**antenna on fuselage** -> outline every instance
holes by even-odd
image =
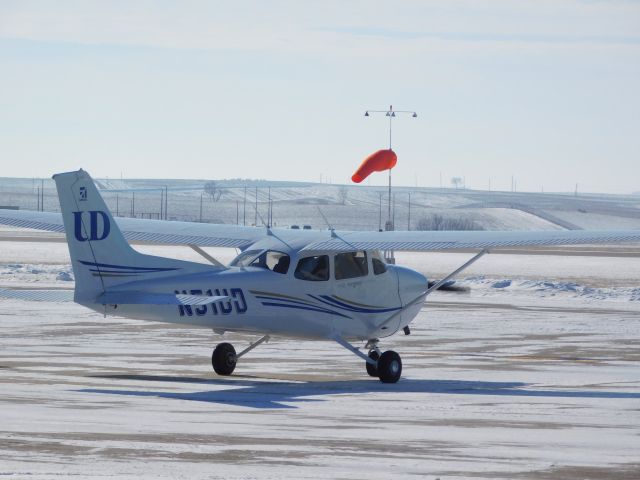
[[[272,231],[271,226],[267,224],[256,208],[256,212],[255,212],[257,216],[260,220],[267,231],[267,235],[272,237],[278,240],[284,244],[286,246],[291,249],[292,247],[283,239],[277,235]]]
[[[259,218],[262,223],[262,225],[266,228],[269,235],[271,235],[271,232],[270,227],[256,208],[255,212],[257,217]],[[258,226],[257,224],[256,227]]]
[[[339,240],[345,243],[355,250],[357,250],[357,248],[349,242],[343,238],[341,237],[336,233],[334,228],[328,220],[327,218],[322,211],[318,205],[317,208],[322,217],[329,228],[331,233],[331,238],[334,238]]]
[[[328,220],[327,218],[319,206],[316,206],[320,214],[327,225],[331,233],[331,237],[334,238],[338,237],[337,236],[335,233],[335,229],[334,228]]]

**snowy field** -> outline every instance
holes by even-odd
[[[459,283],[471,289],[465,293],[436,293],[413,323],[411,336],[398,335],[383,341],[381,347],[401,352],[405,368],[399,384],[385,385],[365,375],[363,362],[333,343],[274,339],[243,358],[232,378],[217,378],[210,367],[210,351],[221,338],[206,330],[115,318],[103,318],[76,305],[0,300],[0,478],[33,479],[85,478],[208,479],[288,478],[565,479],[639,479],[640,470],[640,257],[521,255],[487,255]],[[0,288],[74,288],[65,244],[0,241]],[[436,278],[470,256],[458,254],[397,254],[398,260]],[[147,252],[195,260],[196,254],[188,249],[164,247],[138,247]],[[241,347],[256,339],[244,335],[225,335],[224,339]],[[210,250],[224,261],[234,255],[233,250]]]
[[[376,230],[387,218],[387,187],[246,180],[216,180],[217,189],[216,202],[203,191],[206,180],[146,180],[142,179],[114,180],[96,179],[106,203],[116,216],[158,218],[163,208],[162,190],[167,186],[166,213],[167,219],[231,224],[262,225],[269,217],[269,204],[272,203],[272,218],[274,226],[309,225],[317,229],[327,228],[323,214],[335,229]],[[445,188],[441,189],[394,186],[393,215],[396,229],[418,229],[421,221],[436,215],[470,221],[477,227],[487,230],[546,230],[562,228],[603,229],[640,229],[640,195],[579,194],[487,191]],[[43,189],[43,207],[45,211],[60,211],[53,180],[0,178],[0,205],[13,206],[28,210],[37,210],[39,203],[39,188]]]

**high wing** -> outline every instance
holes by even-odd
[[[320,231],[259,228],[231,225],[124,218],[115,219],[128,241],[175,245],[185,245],[205,247],[231,247],[244,249],[271,234],[286,242],[303,243],[305,251],[334,251],[357,250],[432,251],[556,245],[585,244],[599,244],[640,241],[640,230],[600,231],[579,230],[575,231],[393,231],[389,232],[353,231]],[[57,213],[5,210],[0,210],[0,224],[56,232],[64,232],[61,215]]]
[[[74,295],[74,291],[69,289],[58,289],[54,290],[48,289],[0,289],[0,297],[3,298],[16,299],[30,301],[36,301],[60,303],[67,302],[73,302]]]
[[[368,250],[372,249],[402,251],[430,251],[476,249],[488,249],[500,247],[512,247],[584,244],[598,244],[640,241],[640,230],[614,231],[597,231],[580,230],[576,231],[400,231],[378,232],[334,232],[331,238],[314,242],[306,246],[304,250],[336,251],[351,250]]]
[[[212,296],[177,294],[168,294],[133,291],[115,291],[103,293],[98,299],[98,302],[102,304],[151,305],[186,305],[190,306],[207,305],[228,298],[227,296]],[[74,291],[67,289],[0,289],[0,297],[23,300],[61,303],[74,301]]]
[[[130,218],[116,218],[117,223],[125,237],[128,241],[174,245],[192,245],[204,247],[221,247],[244,248],[266,236],[266,229],[260,228],[231,225],[211,224],[188,222],[154,220]],[[11,210],[0,210],[0,224],[23,228],[27,228],[52,232],[65,232],[61,214],[57,213]]]

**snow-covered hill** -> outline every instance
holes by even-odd
[[[388,217],[387,188],[356,185],[340,185],[293,182],[270,182],[262,180],[215,180],[216,202],[205,191],[206,180],[128,180],[96,179],[106,201],[116,215],[156,218],[163,212],[170,219],[219,223],[262,224],[269,221],[270,204],[272,223],[277,226],[310,225],[314,228],[328,228],[323,215],[332,226],[339,229],[371,230],[383,227]],[[496,192],[455,189],[436,189],[412,187],[393,187],[392,214],[397,229],[417,229],[421,221],[436,215],[464,221],[486,230],[513,230],[570,229],[640,229],[640,198],[632,195],[617,195]],[[37,209],[39,188],[44,188],[44,210],[58,211],[58,203],[54,183],[50,180],[0,178],[0,205],[11,205],[33,210]],[[168,191],[167,212],[161,207],[164,188]]]

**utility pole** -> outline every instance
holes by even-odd
[[[274,200],[272,199],[270,203],[270,214],[271,218],[270,225],[272,228],[274,224],[273,219],[273,212]]]
[[[272,226],[271,223],[271,188],[269,185],[268,190],[268,203],[267,222],[267,228],[269,228]]]
[[[396,194],[393,194],[393,197],[392,204],[393,205],[392,212],[391,222],[392,228],[395,224],[396,204]]]
[[[379,231],[382,231],[382,199],[383,193],[379,191]]]
[[[203,220],[203,200],[204,192],[201,192],[200,202],[199,215],[199,220],[201,224]]]
[[[247,192],[247,188],[245,184],[244,188],[243,205],[243,225],[246,226],[246,208]]]
[[[256,226],[257,228],[258,214],[258,187],[255,187],[255,215],[254,226]]]
[[[408,223],[407,230],[410,231],[411,229],[411,194],[409,191],[408,196]]]
[[[367,110],[364,116],[368,117],[372,114],[383,114],[389,118],[389,150],[392,150],[392,122],[397,114],[410,114],[412,118],[416,118],[418,114],[414,111],[404,111],[394,110],[392,105],[390,105],[388,110]],[[389,169],[388,186],[388,219],[387,230],[393,230],[392,208],[391,177],[391,169]]]
[[[165,205],[164,210],[165,220],[169,219],[168,218],[168,186],[164,185],[165,191],[165,196],[164,194],[165,200]]]

